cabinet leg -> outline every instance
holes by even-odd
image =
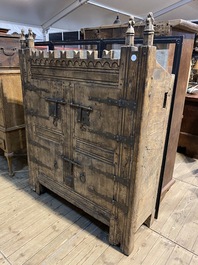
[[[147,219],[144,224],[148,227],[149,227],[153,224],[154,220],[154,213],[152,213]]]
[[[46,189],[45,188],[42,184],[40,184],[38,180],[35,182],[35,192],[39,195],[43,194],[44,193]]]
[[[13,153],[6,153],[5,151],[4,156],[6,157],[8,165],[9,172],[9,176],[12,176],[10,177],[14,176],[14,174],[12,166],[12,161]]]

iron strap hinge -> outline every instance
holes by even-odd
[[[127,187],[128,187],[128,186],[130,182],[130,180],[125,178],[119,177],[121,176],[114,175],[113,178],[114,181],[119,183]]]
[[[114,205],[121,210],[122,210],[123,213],[126,214],[128,213],[128,207],[124,204],[117,201],[113,198],[111,202],[112,202],[113,206]]]
[[[132,100],[118,99],[109,98],[109,97],[105,99],[101,98],[91,97],[89,97],[89,100],[95,101],[97,102],[106,104],[116,106],[122,108],[127,108],[131,110],[135,110],[136,108],[136,101]]]
[[[133,146],[134,142],[134,138],[133,136],[129,136],[115,135],[111,133],[107,132],[100,131],[96,131],[91,129],[87,130],[91,133],[95,134],[108,139],[117,141],[117,142],[132,146]]]
[[[114,181],[115,182],[117,182],[127,187],[129,186],[130,182],[130,180],[126,178],[116,175],[106,171],[104,171],[98,168],[92,167],[94,166],[89,166],[89,169],[93,171],[93,172],[97,174],[101,174],[105,176],[105,177]]]
[[[88,186],[87,189],[90,193],[107,202],[108,202],[118,208],[125,214],[129,213],[128,212],[128,206],[123,203],[116,201],[116,199],[114,197],[112,198],[106,195],[104,195],[98,192],[95,188],[96,187],[90,186]]]

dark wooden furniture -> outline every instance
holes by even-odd
[[[162,167],[161,178],[163,181],[160,188],[161,198],[163,198],[165,194],[174,182],[172,177],[176,154],[183,112],[186,90],[188,84],[189,76],[190,65],[194,43],[195,33],[198,33],[198,25],[181,19],[165,21],[160,22],[156,21],[154,26],[155,30],[155,36],[164,36],[165,38],[169,36],[182,36],[183,40],[181,54],[179,60],[180,62],[178,71],[174,74],[176,75],[170,114],[166,141]],[[82,29],[85,39],[95,39],[124,38],[127,25],[114,25],[91,28]],[[173,68],[173,61],[175,49],[174,45],[169,45],[168,62],[168,66],[167,70],[171,73]],[[142,38],[143,34],[144,27],[144,23],[138,23],[135,25],[136,37]]]
[[[23,105],[22,92],[20,71],[19,67],[19,63],[18,50],[20,45],[19,36],[14,35],[10,35],[1,33],[0,36],[0,149],[3,150],[8,162],[9,170],[10,175],[13,175],[12,164],[12,156],[16,153],[20,151],[25,150],[25,131],[24,116]]]
[[[185,148],[185,154],[191,157],[197,158],[198,160],[198,93],[194,93],[196,94],[188,94],[186,95],[184,109],[182,122],[178,146],[182,148]]]
[[[127,33],[127,46],[122,47],[119,60],[119,51],[112,50],[103,52],[103,58],[97,58],[97,51],[56,51],[46,52],[27,48],[20,50],[20,58],[27,130],[28,156],[30,182],[34,190],[39,193],[46,187],[109,226],[109,240],[111,244],[120,244],[122,251],[127,255],[131,253],[134,241],[134,234],[145,221],[148,225],[152,223],[155,209],[155,200],[157,191],[170,106],[173,81],[174,77],[156,62],[156,49],[151,43],[152,36],[145,34],[149,44],[142,45],[137,49],[133,43],[133,29],[130,23]]]

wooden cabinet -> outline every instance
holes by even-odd
[[[178,146],[185,149],[185,154],[192,157],[198,158],[198,93],[194,93],[196,94],[187,94],[186,96],[184,109],[182,122]]]
[[[2,149],[8,161],[9,171],[10,175],[13,175],[12,164],[12,156],[16,153],[22,150],[25,150],[25,132],[24,115],[23,104],[22,91],[18,52],[19,46],[19,37],[6,34],[0,34],[0,149]]]
[[[138,48],[131,46],[122,46],[120,59],[116,50],[104,51],[103,58],[98,58],[96,51],[85,50],[75,51],[55,51],[45,52],[32,49],[24,49],[20,51],[20,58],[23,81],[24,100],[27,129],[28,157],[30,182],[34,190],[39,193],[46,187],[109,226],[109,240],[111,244],[120,244],[122,251],[128,255],[132,251],[134,240],[134,235],[143,222],[152,223],[155,206],[155,201],[158,184],[171,99],[173,82],[174,77],[156,62],[156,47],[145,45]]]
[[[163,40],[168,39],[169,36],[182,37],[182,41],[181,52],[175,47],[178,45],[170,44],[168,50],[168,71],[171,73],[174,69],[175,81],[171,106],[171,108],[168,126],[166,140],[161,176],[161,182],[159,189],[162,199],[174,182],[173,178],[172,178],[178,142],[181,124],[184,105],[185,97],[189,79],[189,73],[193,48],[194,43],[195,33],[198,33],[198,25],[185,20],[177,19],[178,20],[160,21],[162,22],[156,21],[154,26],[156,38],[161,37]],[[127,25],[119,25],[103,26],[95,28],[87,28],[81,29],[85,39],[107,39],[124,38]],[[144,22],[135,24],[136,37],[142,38],[144,29]],[[164,46],[156,44],[159,49]],[[175,64],[179,64],[179,67],[175,68]]]

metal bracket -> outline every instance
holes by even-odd
[[[55,104],[54,108],[53,115],[54,118],[58,118],[58,104],[60,104],[65,105],[66,103],[64,99],[60,99],[50,98],[45,98],[46,101],[50,102]]]
[[[65,171],[64,181],[66,185],[73,188],[74,184],[73,168],[74,165],[80,167],[82,166],[76,161],[70,159],[63,155],[61,155],[61,157],[66,163],[66,167],[64,171]]]
[[[66,103],[64,99],[59,99],[46,97],[45,100],[51,103],[52,103],[54,104],[50,106],[49,104],[49,115],[52,116],[53,116],[54,120],[53,118],[53,123],[56,127],[57,124],[56,123],[58,118],[60,118],[58,114],[59,114],[58,111],[59,106],[58,106],[59,104],[63,105],[67,104]]]
[[[111,133],[107,132],[100,131],[96,131],[89,129],[89,132],[92,133],[93,133],[102,137],[104,137],[108,139],[114,140],[120,143],[122,143],[128,145],[133,146],[134,142],[134,138],[133,136],[129,136],[115,135]]]
[[[115,182],[117,182],[127,187],[129,186],[130,182],[130,180],[126,178],[110,173],[106,171],[104,171],[100,169],[96,168],[92,166],[89,166],[89,169],[93,171],[93,172],[97,174],[101,174],[105,176],[105,177],[114,181]]]
[[[105,195],[103,195],[97,191],[96,190],[93,186],[88,186],[87,188],[90,193],[105,201],[110,203],[114,205],[118,208],[125,214],[129,213],[128,212],[128,207],[124,204],[117,201],[116,201],[114,197],[112,198]]]
[[[89,118],[90,112],[90,111],[94,110],[90,107],[86,107],[88,106],[81,105],[77,103],[71,102],[70,105],[72,107],[77,108],[77,122],[79,122],[85,125],[89,126],[90,124]]]
[[[136,108],[136,101],[130,100],[120,99],[106,98],[107,99],[93,97],[89,97],[89,100],[95,101],[100,103],[104,103],[104,104],[116,106],[122,108],[127,108],[131,110],[135,110]]]
[[[63,155],[61,155],[61,158],[65,161],[73,165],[80,166],[81,168],[81,164],[78,162],[70,159]]]

